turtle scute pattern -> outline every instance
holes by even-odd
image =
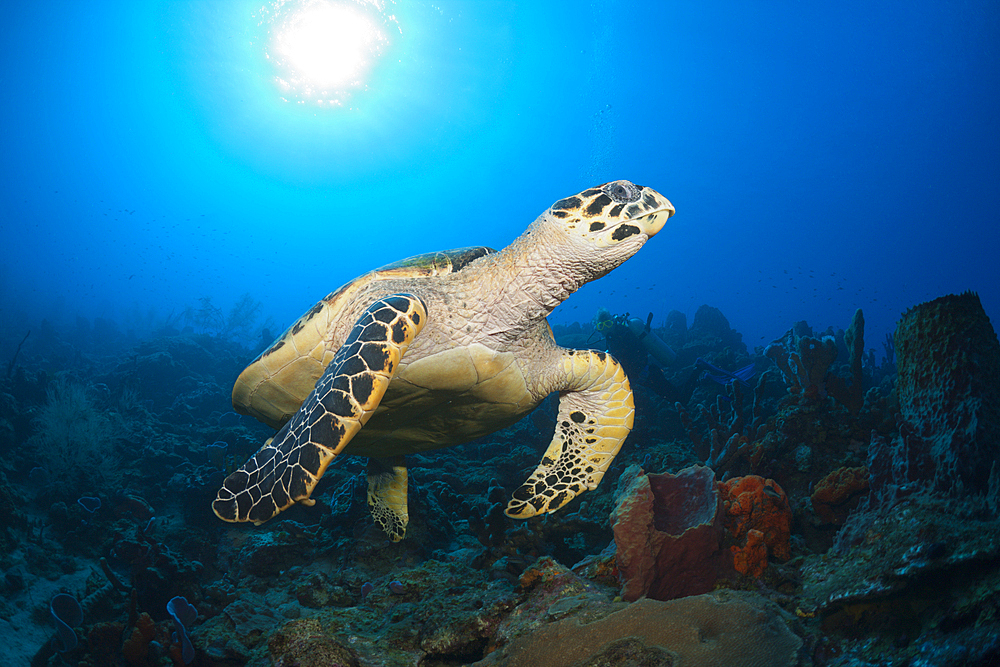
[[[385,392],[407,347],[423,326],[427,316],[425,304],[417,297],[407,294],[397,294],[375,301],[362,315],[299,411],[239,470],[227,477],[212,506],[217,516],[228,522],[249,521],[260,524],[297,502],[309,505],[315,503],[309,497],[328,465],[343,449],[373,413]]]
[[[581,493],[597,487],[631,429],[634,421],[634,402],[629,382],[620,364],[604,351],[568,351],[563,361],[563,370],[574,382],[573,391],[563,393],[560,399],[556,428],[553,438],[538,467],[520,487],[513,492],[505,512],[509,517],[522,519],[557,510]]]

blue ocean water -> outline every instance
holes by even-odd
[[[1000,9],[992,2],[835,3],[513,2],[349,2],[380,34],[363,71],[347,84],[324,91],[281,87],[291,74],[274,44],[293,11],[316,2],[213,2],[16,3],[3,12],[0,216],[0,357],[8,359],[24,331],[45,318],[56,324],[98,317],[146,330],[206,298],[225,311],[248,292],[281,329],[323,295],[366,270],[416,253],[469,245],[504,246],[552,202],[593,185],[621,177],[652,186],[672,200],[678,214],[639,254],[606,278],[585,287],[552,315],[552,322],[589,322],[598,307],[662,319],[674,308],[691,317],[702,303],[720,308],[751,348],[777,338],[797,320],[845,329],[856,307],[865,309],[869,346],[875,348],[908,306],[951,292],[978,290],[988,315],[1000,315],[995,198],[999,183]]]
[[[259,665],[272,664],[457,665],[581,664],[597,655],[638,665],[636,642],[678,648],[672,622],[706,609],[687,649],[723,664],[994,664],[998,658],[999,402],[1000,232],[1000,3],[986,1],[837,2],[386,0],[58,0],[6,4],[0,17],[0,621],[0,664]],[[618,178],[650,186],[672,200],[677,213],[634,257],[558,306],[549,318],[566,345],[609,347],[631,379],[631,394],[603,353],[586,356],[609,384],[565,391],[561,425],[552,397],[508,427],[449,450],[405,451],[409,476],[407,537],[378,526],[390,513],[369,512],[364,458],[345,448],[305,496],[298,489],[319,458],[302,419],[280,432],[231,409],[235,377],[281,332],[322,297],[370,269],[421,253],[468,246],[505,247],[555,201]],[[399,389],[399,412],[374,416],[368,430],[475,426],[500,411],[448,386],[417,409]],[[857,308],[864,310],[866,357],[852,353],[849,336],[821,342],[787,330],[804,319],[815,333],[848,327]],[[261,526],[223,524],[250,499],[263,509],[262,497],[301,501]],[[624,326],[587,330],[599,309],[647,319],[673,347]],[[696,330],[661,326],[678,310],[690,325],[703,304],[719,309],[748,348],[716,320]],[[590,486],[554,513],[526,519],[503,510],[566,496]],[[342,423],[324,415],[310,423],[320,446],[339,446]],[[894,351],[889,338],[902,314],[919,303],[976,291],[992,328],[968,293],[909,311]],[[278,474],[255,486],[279,445],[291,453]],[[563,449],[556,464],[529,478],[550,441]],[[642,641],[622,637],[629,613],[642,614]],[[356,398],[372,389],[358,375],[351,386]],[[388,479],[376,462],[371,489]]]

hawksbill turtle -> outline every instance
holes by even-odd
[[[262,523],[294,504],[314,505],[311,493],[333,459],[344,454],[368,456],[368,502],[373,517],[394,542],[403,538],[408,523],[406,454],[460,444],[511,425],[535,408],[549,393],[560,392],[556,433],[535,471],[514,491],[505,511],[512,518],[525,518],[557,510],[582,492],[596,488],[633,425],[634,407],[630,383],[618,362],[604,351],[565,349],[556,344],[545,316],[579,287],[610,272],[639,250],[675,213],[671,202],[652,189],[619,179],[554,202],[505,250],[471,247],[414,256],[360,276],[318,302],[239,375],[233,391],[233,408],[279,430],[237,471],[227,477],[211,507],[223,521]]]

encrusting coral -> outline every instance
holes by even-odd
[[[821,522],[825,524],[841,524],[849,512],[854,509],[862,494],[866,493],[869,487],[868,470],[866,466],[857,467],[842,467],[832,471],[824,477],[815,485],[811,500],[814,511]]]

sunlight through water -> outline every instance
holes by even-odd
[[[375,63],[383,54],[389,44],[390,26],[399,29],[394,16],[387,13],[383,2],[341,0],[280,0],[262,9],[262,24],[268,24],[269,37],[264,53],[276,69],[275,81],[284,100],[296,102],[341,105],[352,92],[366,89],[366,77]]]

